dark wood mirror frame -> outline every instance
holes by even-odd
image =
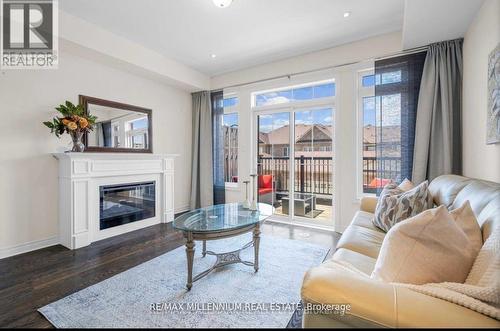
[[[88,140],[86,133],[83,138],[83,142],[85,145],[85,152],[105,152],[112,153],[116,152],[123,153],[153,153],[153,143],[152,120],[152,110],[145,108],[122,103],[111,101],[93,97],[83,95],[79,95],[79,102],[84,108],[86,114],[88,114],[88,104],[92,104],[102,106],[132,111],[137,112],[144,113],[148,115],[148,149],[141,149],[117,147],[106,147],[88,146]]]

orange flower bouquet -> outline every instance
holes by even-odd
[[[56,110],[63,116],[53,118],[52,121],[43,122],[44,125],[51,129],[51,133],[54,133],[58,138],[65,133],[69,133],[73,141],[73,152],[83,152],[84,146],[81,141],[83,134],[92,130],[93,130],[97,117],[85,113],[84,109],[82,105],[75,105],[68,101],[56,108]]]

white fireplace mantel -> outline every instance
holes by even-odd
[[[177,154],[111,153],[56,153],[52,155],[59,160],[59,239],[61,244],[71,249],[75,249],[86,246],[96,241],[163,222],[171,222],[174,217],[174,160]],[[156,184],[156,212],[155,217],[102,230],[99,227],[99,186],[141,182],[153,180]]]

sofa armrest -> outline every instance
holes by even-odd
[[[374,213],[375,211],[378,200],[378,198],[376,197],[362,197],[361,199],[360,210],[363,211],[371,213]]]
[[[336,267],[334,262],[328,262],[321,266],[312,269],[306,274],[302,288],[302,297],[306,310],[309,304],[350,305],[350,309],[345,315],[325,312],[317,319],[314,314],[304,313],[304,327],[332,326],[363,327],[485,327],[500,327],[500,322],[469,309],[446,301],[413,291],[403,286],[377,281],[366,276]],[[325,320],[331,321],[331,325],[325,325]],[[322,321],[319,326],[314,319]]]

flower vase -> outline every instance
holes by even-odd
[[[252,184],[253,196],[252,201],[250,206],[250,210],[258,210],[257,199],[256,194],[258,194],[256,184],[256,178],[259,176],[256,174],[252,174],[250,175],[252,178]]]
[[[73,146],[71,152],[83,152],[85,148],[85,145],[82,143],[83,131],[78,131],[74,130],[76,131],[70,131],[70,135],[72,139]]]
[[[250,202],[249,196],[248,185],[251,182],[247,180],[247,181],[242,182],[245,184],[245,189],[246,197],[244,202],[243,203],[243,208],[245,209],[249,209],[251,205]]]

